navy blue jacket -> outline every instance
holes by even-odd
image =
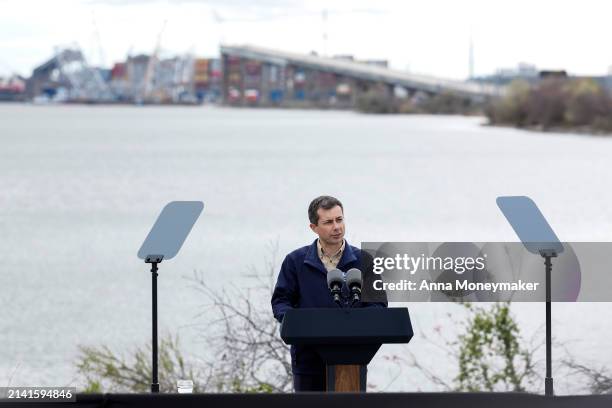
[[[286,256],[283,262],[271,300],[274,317],[280,322],[288,309],[295,308],[335,308],[340,307],[334,303],[327,284],[327,271],[318,255],[317,239],[310,245],[297,249]],[[292,373],[297,374],[320,374],[326,366],[311,346],[291,346]],[[349,245],[347,241],[337,268],[344,272],[352,268],[358,268],[365,272],[362,262],[362,252],[359,248]],[[387,302],[375,303],[363,303],[356,305],[360,307],[387,307]],[[363,276],[364,284],[369,280],[367,276]],[[346,293],[347,289],[345,284],[342,291]]]

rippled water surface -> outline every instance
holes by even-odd
[[[481,126],[482,118],[431,116],[380,116],[338,112],[171,107],[113,107],[0,105],[0,385],[54,385],[79,384],[74,367],[78,345],[106,345],[125,353],[150,339],[150,272],[134,255],[163,205],[171,200],[203,200],[206,208],[178,257],[159,266],[160,332],[179,333],[186,352],[196,356],[207,354],[194,324],[212,316],[197,317],[206,301],[186,278],[200,270],[215,288],[249,287],[246,275],[252,266],[263,270],[272,244],[277,243],[280,261],[286,252],[313,241],[305,212],[310,199],[321,194],[332,194],[344,201],[348,241],[357,245],[362,241],[512,241],[516,238],[495,204],[497,195],[529,195],[537,202],[562,240],[609,241],[612,236],[612,138],[537,133]],[[464,315],[459,305],[411,304],[416,336],[408,347],[384,346],[371,366],[369,380],[381,390],[435,390],[435,386],[412,368],[400,368],[383,357],[395,354],[405,358],[408,349],[448,380],[457,370],[446,354],[435,350],[430,340],[441,334],[452,340]],[[610,307],[602,304],[554,304],[553,313],[555,338],[584,362],[612,363]],[[526,338],[543,341],[544,305],[524,304],[512,306]],[[572,384],[559,379],[561,389],[573,391]],[[563,354],[559,345],[554,356]]]

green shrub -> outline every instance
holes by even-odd
[[[473,312],[467,324],[465,333],[459,336],[459,373],[456,379],[458,391],[476,392],[481,391],[505,391],[526,392],[529,384],[536,378],[532,355],[534,350],[529,350],[521,345],[518,326],[510,314],[509,303],[495,303],[491,309],[477,307],[465,302],[464,305]]]
[[[394,113],[398,111],[396,104],[393,98],[388,96],[383,93],[372,90],[358,96],[356,103],[357,110],[363,113],[385,114]]]
[[[535,85],[531,85],[525,81],[519,80],[512,82],[503,96],[490,100],[485,108],[485,113],[491,124],[537,127],[545,129],[552,128],[564,128],[588,127],[594,130],[612,132],[612,97],[595,80],[587,79],[545,78]]]

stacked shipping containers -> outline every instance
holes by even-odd
[[[194,89],[196,97],[199,102],[203,102],[206,96],[208,90],[210,86],[209,65],[209,59],[198,58],[194,60]]]
[[[194,91],[198,102],[215,102],[219,100],[221,89],[221,78],[222,80],[221,64],[219,59],[199,58],[194,60]]]
[[[224,55],[223,60],[225,89],[224,90],[224,100],[230,104],[237,104],[241,102],[243,89],[242,84],[242,66],[240,57]]]
[[[262,64],[260,61],[252,60],[246,60],[244,64],[244,79],[243,83],[244,89],[244,96],[243,101],[251,105],[257,104],[261,95],[262,69]]]

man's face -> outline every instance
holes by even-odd
[[[345,226],[342,208],[339,205],[327,210],[320,208],[317,211],[319,219],[317,224],[310,224],[310,228],[318,235],[323,244],[332,245],[341,243],[344,237],[345,231]]]

